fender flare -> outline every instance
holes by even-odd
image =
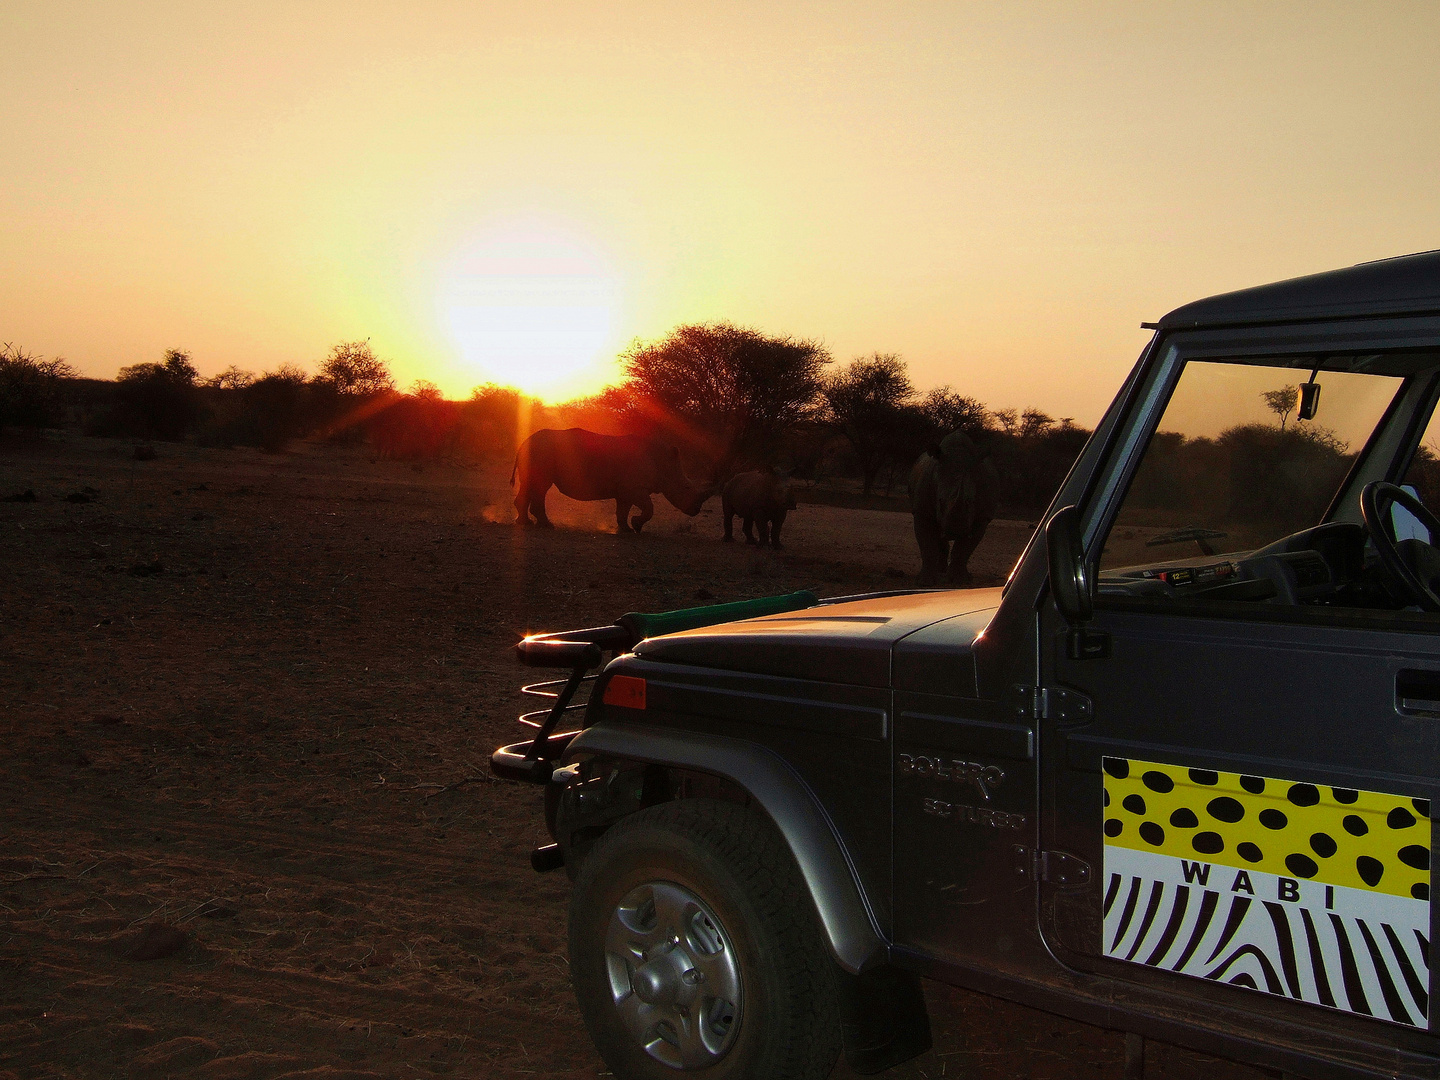
[[[579,733],[568,745],[564,760],[569,761],[581,753],[694,770],[720,776],[742,787],[773,820],[794,856],[814,902],[824,935],[835,960],[845,971],[857,975],[888,963],[888,948],[862,892],[858,879],[829,819],[800,776],[783,758],[760,744],[718,735],[682,731],[659,726],[620,722],[595,724]]]

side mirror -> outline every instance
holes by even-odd
[[[1045,525],[1050,582],[1058,610],[1073,629],[1093,618],[1093,593],[1081,545],[1079,512],[1076,506],[1071,505],[1058,510]]]
[[[1300,385],[1300,401],[1298,413],[1298,420],[1311,420],[1318,414],[1318,405],[1321,388],[1320,384],[1311,381]]]

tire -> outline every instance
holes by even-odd
[[[596,842],[580,868],[570,907],[569,946],[572,979],[586,1027],[602,1057],[619,1080],[672,1080],[681,1072],[708,1080],[825,1080],[841,1051],[836,975],[805,885],[788,847],[768,819],[754,810],[719,801],[694,798],[648,808],[617,823]]]

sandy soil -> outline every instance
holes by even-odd
[[[306,448],[288,456],[161,446],[156,461],[134,462],[129,444],[76,438],[0,445],[0,497],[33,489],[37,500],[0,505],[0,1077],[408,1077],[417,1075],[583,1077],[604,1075],[573,1008],[563,951],[567,879],[530,871],[527,852],[545,839],[537,791],[488,777],[489,750],[515,738],[520,676],[506,649],[522,631],[607,623],[626,610],[658,610],[810,587],[830,595],[905,584],[919,567],[906,515],[804,506],[791,518],[784,554],[719,543],[718,509],[690,521],[664,505],[645,537],[615,536],[609,510],[550,497],[557,531],[523,533],[509,525],[508,468],[416,470],[344,450]],[[977,995],[930,986],[937,1047],[895,1077],[1120,1077],[1122,1037]],[[972,566],[983,579],[1000,580],[1028,535],[1028,522],[997,523]],[[1259,1076],[1253,1071],[1152,1045],[1150,1076]]]

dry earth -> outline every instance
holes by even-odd
[[[545,840],[537,792],[487,776],[489,749],[515,738],[519,674],[506,649],[522,631],[604,623],[626,610],[657,610],[811,587],[829,595],[902,585],[919,566],[905,514],[803,506],[793,517],[784,554],[720,544],[718,510],[689,521],[665,505],[643,538],[615,536],[607,509],[551,497],[555,532],[522,532],[509,525],[508,468],[414,470],[351,451],[305,447],[289,456],[162,446],[155,461],[136,462],[127,443],[70,438],[0,445],[0,496],[34,490],[36,501],[0,505],[0,1077],[360,1078],[434,1075],[596,1077],[604,1074],[572,1007],[563,944],[567,879],[528,870],[528,850]],[[1120,1077],[1122,1037],[985,997],[930,985],[937,1047],[895,1077]],[[1151,1077],[1259,1076],[1253,1071],[1152,1044]],[[1028,535],[1028,522],[997,523],[974,563],[982,578],[1000,580]]]

